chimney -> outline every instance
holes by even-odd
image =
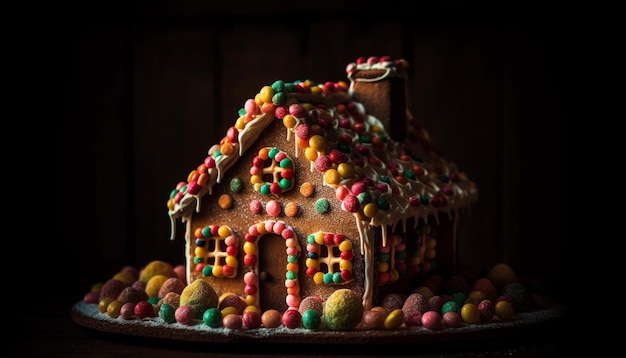
[[[406,138],[407,130],[406,71],[409,63],[402,59],[393,61],[389,56],[381,57],[359,58],[356,63],[349,64],[346,69],[350,82],[350,93],[354,100],[363,104],[366,108],[366,112],[380,120],[393,140],[400,142]]]

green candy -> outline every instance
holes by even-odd
[[[203,322],[208,326],[212,328],[216,328],[221,326],[222,320],[222,316],[221,311],[217,308],[208,308],[203,314]]]
[[[320,315],[316,310],[312,309],[309,309],[305,310],[302,316],[302,323],[304,327],[305,328],[311,330],[316,330],[320,327],[321,323],[321,319]]]
[[[169,304],[165,303],[163,303],[160,308],[159,313],[159,317],[164,321],[167,323],[174,323],[176,322],[175,315],[175,310],[173,306]]]

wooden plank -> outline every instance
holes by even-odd
[[[185,180],[188,174],[204,161],[208,148],[207,144],[218,140],[215,130],[219,125],[214,115],[214,94],[217,85],[213,77],[215,71],[214,48],[214,32],[204,27],[169,26],[147,24],[138,26],[134,39],[133,96],[133,128],[134,192],[135,254],[137,265],[144,265],[150,261],[160,259],[175,264],[184,263],[184,252],[183,227],[179,226],[180,239],[170,241],[170,223],[166,205],[169,194],[181,180]]]
[[[124,139],[124,55],[124,27],[116,25],[96,26],[77,25],[74,29],[64,31],[56,45],[60,47],[57,56],[64,63],[55,69],[63,79],[54,85],[66,87],[56,87],[51,95],[60,97],[64,110],[57,141],[59,153],[57,174],[59,197],[57,202],[61,229],[58,234],[63,246],[54,252],[62,251],[63,259],[50,256],[57,272],[73,272],[76,288],[82,290],[89,289],[91,284],[109,277],[112,270],[118,270],[125,262],[124,247],[125,214]]]
[[[477,183],[479,188],[479,200],[469,213],[462,215],[459,230],[460,267],[467,267],[487,269],[494,257],[502,256],[500,224],[503,219],[497,208],[501,205],[501,177],[497,170],[500,159],[498,124],[499,116],[497,109],[502,96],[498,92],[499,56],[496,38],[488,28],[469,26],[416,28],[412,67],[411,86],[414,100],[409,102],[414,115],[423,125],[439,148]]]

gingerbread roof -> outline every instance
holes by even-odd
[[[389,77],[406,77],[407,62],[403,60],[393,60],[388,57],[360,58],[346,67],[350,85],[346,81],[317,83],[310,81],[284,82],[280,80],[262,88],[255,98],[246,100],[244,108],[240,109],[236,121],[219,143],[210,147],[206,159],[173,189],[167,204],[172,224],[171,240],[175,238],[175,220],[180,217],[183,222],[190,220],[193,210],[200,210],[200,203],[206,195],[211,196],[213,186],[221,182],[224,175],[253,144],[266,127],[273,121],[282,121],[285,129],[285,141],[293,143],[297,157],[304,156],[311,163],[310,170],[319,172],[322,183],[335,188],[343,210],[354,215],[358,226],[381,226],[386,241],[386,227],[405,223],[408,218],[428,218],[432,215],[436,218],[439,212],[452,212],[467,207],[478,198],[476,185],[450,161],[436,150],[426,131],[410,113],[406,110],[406,136],[400,142],[391,138],[388,129],[380,119],[370,115],[363,104],[354,100],[353,86],[356,81],[379,81]],[[282,190],[281,183],[256,183],[258,191],[268,194],[278,193]],[[353,77],[354,72],[363,70],[378,70],[379,77],[366,79]],[[287,180],[286,185],[294,185]]]

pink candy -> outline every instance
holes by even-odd
[[[305,109],[299,104],[293,104],[289,106],[289,113],[294,116],[300,118],[305,116]]]
[[[310,128],[308,125],[304,124],[300,124],[296,127],[295,131],[298,138],[299,138],[303,140],[307,140],[310,138],[311,134]]]
[[[281,211],[281,207],[279,203],[275,200],[270,200],[266,205],[266,211],[270,216],[274,216],[275,217],[279,215]]]
[[[252,200],[250,203],[250,210],[255,214],[261,214],[263,210],[263,206],[261,202],[258,200]]]
[[[425,328],[432,330],[439,330],[444,328],[444,322],[441,316],[438,312],[434,311],[428,311],[423,313],[421,318],[422,324]]]
[[[342,202],[342,208],[347,211],[350,212],[355,212],[359,210],[360,208],[360,204],[357,197],[351,194],[350,194],[346,196]]]
[[[248,99],[245,103],[244,108],[247,114],[257,114],[261,111],[260,110],[257,104],[254,100],[255,99]]]
[[[463,324],[461,316],[457,313],[453,311],[449,311],[444,313],[442,318],[445,324],[450,327],[461,327]]]

